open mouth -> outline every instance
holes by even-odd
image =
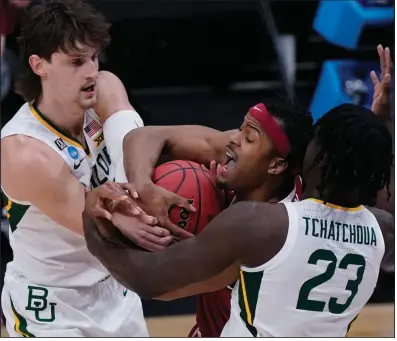
[[[94,82],[95,83],[91,83],[81,88],[81,91],[86,92],[92,92],[94,91],[96,87],[96,83]]]
[[[223,173],[227,172],[227,170],[234,168],[236,164],[237,159],[237,155],[231,150],[227,148],[226,151],[226,157],[225,161],[222,166],[222,171]]]

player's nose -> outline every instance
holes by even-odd
[[[239,146],[241,142],[242,132],[240,131],[236,132],[235,134],[231,135],[229,142],[229,144],[236,146]]]
[[[87,80],[96,80],[98,77],[99,72],[97,63],[94,63],[96,62],[91,60],[87,63],[86,76],[85,74]]]

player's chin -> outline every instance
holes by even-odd
[[[218,175],[216,182],[216,184],[217,188],[227,190],[233,190],[235,181],[234,182],[234,177],[228,176],[228,177],[220,175]]]
[[[93,107],[96,101],[96,96],[92,96],[94,97],[82,99],[80,102],[81,103],[81,107],[85,109],[88,109]]]
[[[217,188],[222,189],[227,189],[227,179],[226,179],[220,175],[218,175],[216,180],[216,184]]]

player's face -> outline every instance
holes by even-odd
[[[66,105],[76,105],[84,110],[92,107],[96,100],[96,82],[98,74],[98,51],[90,47],[83,47],[77,44],[82,50],[82,52],[72,52],[68,53],[58,52],[53,53],[50,63],[45,63],[45,73],[42,78],[43,82],[47,82],[46,90],[50,92],[49,96]]]
[[[271,141],[262,129],[260,125],[251,115],[247,114],[241,127],[239,132],[232,136],[230,141],[226,149],[225,158],[220,174],[218,175],[217,182],[220,187],[225,187],[236,192],[246,193],[253,190],[261,187],[269,175],[269,170],[276,155]]]

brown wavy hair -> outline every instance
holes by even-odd
[[[44,59],[50,62],[53,53],[59,51],[66,53],[73,51],[80,52],[80,48],[75,44],[80,43],[86,46],[101,49],[105,48],[110,43],[109,26],[102,14],[95,10],[92,6],[81,0],[42,0],[37,2],[33,2],[26,12],[22,19],[21,32],[18,38],[20,52],[20,56],[22,60],[22,69],[17,76],[15,86],[15,90],[19,94],[27,101],[31,101],[37,98],[41,94],[42,90],[41,81],[40,77],[33,72],[29,64],[29,57],[35,54]]]

